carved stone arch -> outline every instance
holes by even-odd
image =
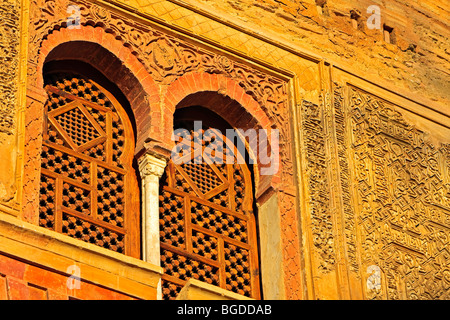
[[[254,165],[255,198],[258,208],[258,231],[260,242],[261,289],[265,297],[271,299],[282,299],[291,292],[290,286],[285,286],[283,278],[291,282],[302,283],[299,279],[300,260],[298,255],[292,255],[292,247],[298,248],[297,231],[297,220],[295,208],[295,196],[285,192],[281,175],[292,168],[283,164],[275,175],[260,175],[258,166]],[[239,82],[225,75],[213,73],[197,72],[190,72],[179,78],[168,87],[163,98],[164,108],[174,114],[176,109],[197,105],[204,107],[216,113],[220,116],[234,128],[248,129],[249,128],[272,130],[277,128],[288,118],[284,117],[274,119],[272,114],[267,112],[267,105],[250,95],[248,89],[244,89]],[[290,157],[289,144],[283,143],[285,137],[282,132],[290,131],[288,121],[286,125],[280,129],[280,165],[283,160],[293,161]],[[167,140],[172,136],[173,118],[169,118],[164,125],[167,131]],[[284,109],[274,109],[277,113],[285,113]]]
[[[233,127],[213,110],[203,107],[204,101],[197,99],[198,105],[184,106],[180,104],[174,115],[174,135],[190,132],[190,138],[176,142],[177,146],[187,152],[181,165],[173,155],[160,182],[159,214],[160,220],[161,264],[165,271],[162,280],[162,291],[164,299],[174,299],[189,278],[193,278],[239,294],[258,299],[261,297],[259,255],[257,224],[257,210],[254,195],[254,169],[248,164],[250,158],[247,151],[230,133]],[[216,103],[223,105],[227,100],[222,96]],[[241,137],[236,138],[242,141]]]
[[[137,59],[132,50],[128,48],[120,41],[100,27],[80,26],[79,30],[63,28],[54,31],[43,40],[36,70],[38,77],[35,85],[38,89],[43,87],[43,69],[45,64],[51,61],[70,60],[78,60],[88,63],[99,71],[107,78],[118,86],[129,102],[136,119],[138,136],[136,146],[136,152],[141,153],[147,140],[151,137],[155,140],[161,139],[160,125],[161,117],[159,88],[141,62]]]
[[[161,135],[158,131],[161,126],[154,124],[161,122],[160,116],[159,89],[149,75],[145,69],[128,48],[110,34],[105,33],[103,29],[88,26],[72,30],[64,29],[56,30],[43,41],[39,57],[37,58],[38,64],[35,70],[36,74],[34,83],[28,83],[28,96],[30,101],[27,105],[25,135],[26,147],[25,152],[24,181],[23,218],[37,225],[38,221],[38,215],[36,210],[39,193],[39,171],[41,156],[43,117],[44,105],[47,99],[47,94],[44,88],[43,73],[46,65],[53,63],[63,64],[64,61],[79,61],[87,64],[100,73],[118,88],[129,104],[136,123],[136,154],[140,156],[145,150],[145,144],[149,139],[160,140]]]
[[[219,74],[197,73],[189,73],[175,80],[167,89],[164,100],[165,109],[169,111],[173,114],[176,109],[188,107],[195,105],[201,106],[214,112],[221,117],[234,128],[243,130],[254,129],[259,133],[259,130],[264,129],[268,132],[276,127],[268,117],[258,102],[251,96],[234,80]],[[279,171],[272,175],[260,176],[260,171],[262,166],[254,152],[249,149],[249,154],[254,157],[255,169],[255,181],[256,197],[263,195],[269,189],[276,190],[279,184],[281,175]],[[173,129],[173,122],[163,124],[165,128]],[[262,150],[262,152],[270,151],[270,138],[267,145],[268,150]],[[167,132],[166,138],[170,139],[172,133]],[[255,141],[246,141],[247,146]],[[167,144],[173,145],[173,141],[167,141]]]

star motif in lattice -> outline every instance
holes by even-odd
[[[54,111],[49,113],[48,117],[50,121],[71,148],[77,151],[85,150],[106,140],[106,135],[100,126],[81,102],[74,101]]]

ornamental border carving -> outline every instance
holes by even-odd
[[[353,163],[351,167],[353,183],[349,185],[348,164],[340,159],[341,180],[344,196],[354,198],[348,202],[358,204],[353,210],[351,206],[344,208],[345,236],[351,272],[359,272],[366,299],[450,299],[450,291],[450,187],[449,164],[450,154],[448,144],[435,145],[429,138],[429,134],[410,123],[394,104],[352,85],[347,85],[348,103],[344,108],[342,104],[342,87],[335,84],[335,107],[348,115],[346,122],[350,127],[344,141],[345,123],[336,118],[337,122],[341,127],[337,136],[339,150],[343,152],[349,150]],[[366,282],[375,277],[375,272],[367,278],[366,270],[378,270],[381,281],[379,287]],[[359,266],[353,251],[356,243],[353,236],[359,236]]]
[[[8,135],[12,135],[16,127],[15,118],[16,97],[19,60],[19,31],[20,9],[19,1],[17,0],[4,2],[0,8],[0,15],[1,19],[0,26],[0,63],[2,67],[0,71],[0,132]]]

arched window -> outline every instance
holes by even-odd
[[[178,110],[175,114],[175,135],[186,129],[192,139],[180,139],[178,146],[183,164],[172,158],[167,167],[160,184],[160,220],[161,264],[165,272],[163,276],[163,295],[165,299],[174,299],[187,280],[193,278],[249,297],[260,298],[259,270],[256,225],[254,213],[254,204],[252,174],[245,161],[245,150],[238,151],[234,143],[225,136],[225,126],[229,127],[221,118],[205,109],[196,106]],[[201,118],[205,119],[205,114],[208,122],[204,121],[201,130],[196,129],[192,120]],[[212,157],[205,150],[215,142],[217,147],[212,152]],[[223,163],[208,161],[214,158],[222,158]],[[227,153],[230,158],[225,162]]]
[[[44,227],[75,238],[121,253],[140,258],[139,203],[139,188],[133,164],[135,142],[133,128],[124,108],[113,95],[91,79],[74,73],[50,73],[45,76],[45,88],[49,97],[45,106],[41,168],[39,224]]]

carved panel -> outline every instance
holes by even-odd
[[[356,88],[350,87],[348,112],[351,129],[351,137],[346,147],[350,147],[354,163],[353,167],[354,185],[352,194],[358,204],[353,212],[350,207],[346,208],[347,240],[350,248],[354,247],[354,230],[353,223],[356,223],[361,241],[361,265],[379,269],[383,275],[381,279],[384,285],[376,286],[362,284],[366,289],[366,297],[370,299],[384,298],[393,299],[450,299],[450,188],[448,172],[449,152],[448,145],[437,146],[428,141],[427,134],[407,122],[394,106],[387,102]],[[340,161],[343,181],[348,180],[346,162]],[[355,264],[353,253],[349,250],[351,266]],[[340,108],[342,102],[337,94],[336,106]],[[345,144],[339,140],[341,151],[345,151]],[[353,219],[353,213],[358,211],[358,218]]]
[[[302,125],[304,140],[304,145],[307,163],[306,174],[307,183],[309,192],[308,201],[311,224],[312,241],[319,258],[319,269],[326,273],[334,269],[336,259],[333,245],[334,241],[333,230],[333,218],[331,214],[330,199],[330,193],[327,168],[328,164],[326,152],[326,142],[324,122],[323,108],[315,104],[303,100],[302,109]]]
[[[20,2],[15,0],[4,1],[0,7],[0,133],[4,133],[9,135],[13,134],[15,127],[15,110],[17,102],[18,77],[19,57],[19,30],[20,8]],[[2,141],[0,136],[0,143]]]

